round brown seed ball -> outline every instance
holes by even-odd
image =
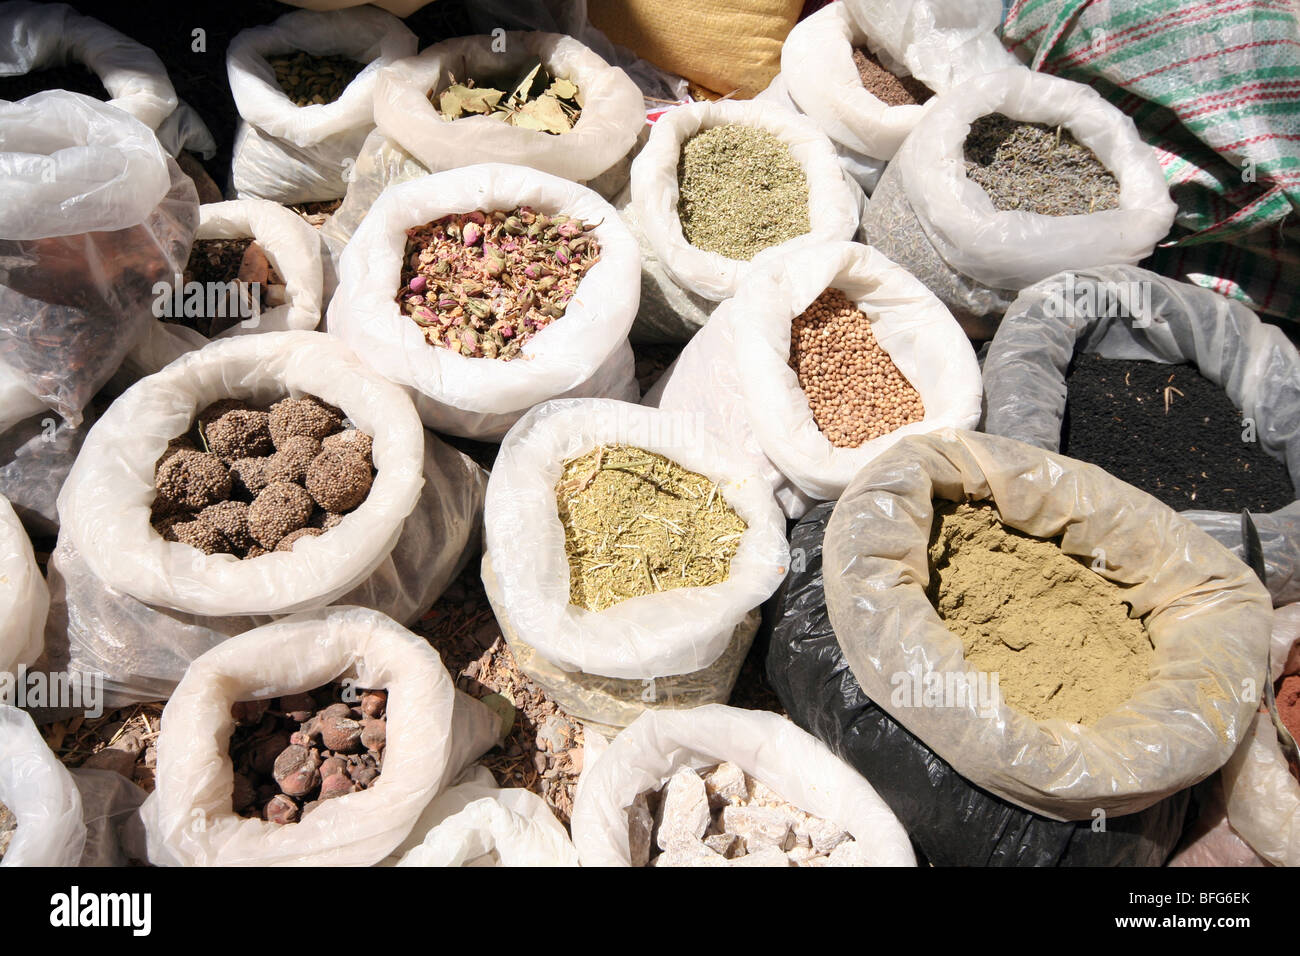
[[[350,428],[327,437],[321,443],[323,450],[349,450],[359,454],[373,468],[372,456],[373,440],[371,436],[355,428]]]
[[[252,406],[242,400],[231,398],[226,398],[218,401],[208,406],[198,413],[197,418],[199,425],[205,429],[213,421],[232,411],[243,410],[252,410]]]
[[[178,452],[182,450],[195,450],[195,446],[188,437],[182,436],[170,440],[165,450],[158,460],[155,465],[155,478],[163,465]]]
[[[179,522],[171,527],[177,542],[191,546],[209,555],[221,553],[232,553],[231,545],[218,530],[206,521],[201,518],[186,522]]]
[[[272,406],[269,413],[269,428],[276,449],[280,449],[290,436],[302,435],[320,440],[342,428],[342,416],[337,410],[312,397],[305,397],[300,399],[285,399]]]
[[[266,458],[244,458],[233,461],[230,466],[230,473],[232,480],[232,493],[252,501],[273,479],[270,466],[271,457]]]
[[[322,443],[318,440],[307,436],[295,435],[284,440],[280,449],[267,460],[267,475],[270,480],[281,480],[301,484],[305,483],[307,470],[311,462],[321,451]]]
[[[180,523],[193,521],[195,517],[194,513],[182,512],[153,518],[151,523],[156,532],[162,536],[166,541],[173,542],[178,540],[175,530],[175,526]]]
[[[344,515],[317,509],[313,514],[312,518],[309,522],[309,527],[320,529],[322,532],[330,530],[337,526],[342,522]]]
[[[200,513],[199,518],[220,532],[239,554],[245,552],[253,545],[253,540],[249,531],[248,522],[249,507],[245,502],[225,501],[209,506]]]
[[[364,458],[354,452],[336,449],[324,451],[314,459],[308,469],[306,487],[312,498],[326,511],[338,513],[349,511],[365,500],[372,485],[371,468]]]
[[[302,487],[278,480],[267,485],[250,506],[248,517],[249,531],[255,541],[266,549],[272,549],[288,534],[306,526],[312,511],[312,499]]]
[[[292,551],[295,543],[303,537],[314,537],[322,535],[323,531],[317,528],[309,527],[305,527],[294,531],[283,537],[276,546],[275,551],[287,552]]]
[[[179,448],[159,469],[155,480],[158,496],[177,510],[198,511],[218,501],[227,499],[231,492],[231,473],[216,455]]]
[[[226,461],[252,457],[261,457],[271,454],[274,450],[269,427],[269,415],[265,412],[253,410],[231,410],[208,423],[203,430],[211,451]]]

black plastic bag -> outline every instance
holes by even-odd
[[[827,502],[811,510],[791,531],[791,570],[775,598],[764,628],[768,633],[767,675],[792,720],[825,742],[834,752],[864,775],[900,819],[921,854],[936,866],[1161,866],[1178,844],[1187,817],[1192,790],[1183,790],[1137,814],[1065,823],[1034,814],[974,786],[863,694],[839,646],[826,612],[822,576],[822,541],[835,502]]]

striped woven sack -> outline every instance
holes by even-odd
[[[1242,300],[1258,312],[1300,321],[1300,86],[1300,2],[1284,0],[1014,0],[1003,28],[1004,44],[1034,68],[1088,84],[1133,117],[1144,139],[1156,149],[1179,212],[1172,235],[1147,263],[1153,269]]]

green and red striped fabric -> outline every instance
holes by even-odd
[[[1300,321],[1300,24],[1296,0],[1015,0],[1002,30],[1005,45],[1036,69],[1089,84],[1134,119],[1144,138],[1156,149],[1179,210],[1174,233],[1151,260],[1151,267],[1242,300],[1259,312]]]

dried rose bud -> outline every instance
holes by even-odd
[[[463,230],[463,242],[465,246],[474,246],[483,239],[483,230],[478,224],[471,222],[466,224]]]
[[[427,287],[427,278],[422,275],[416,275],[410,280],[409,285],[410,290],[415,293],[423,293]]]

